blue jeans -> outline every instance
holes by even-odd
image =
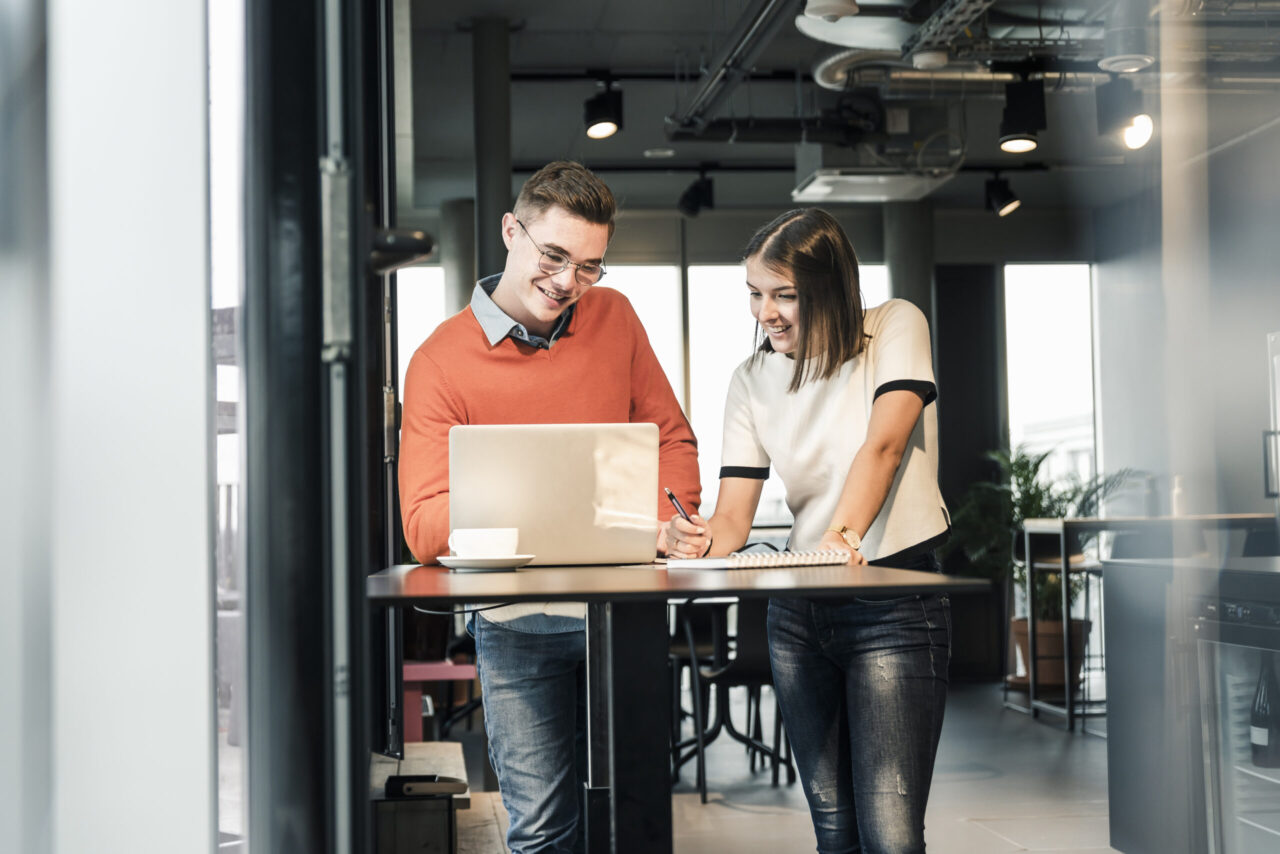
[[[584,850],[580,829],[586,777],[585,631],[541,633],[517,631],[477,615],[473,622],[490,760],[498,778],[502,799],[510,818],[507,843],[512,854],[573,854]]]
[[[946,698],[951,634],[949,602],[944,595],[929,594],[875,599],[771,599],[768,614],[768,633],[775,688],[813,821],[819,854],[910,854],[924,851],[924,817]],[[936,569],[937,563],[930,552],[910,568]]]

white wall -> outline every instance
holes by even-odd
[[[208,248],[206,10],[203,0],[90,4],[54,0],[49,7],[51,244],[52,543],[54,850],[68,854],[206,851],[214,849],[214,797],[210,526],[211,440]]]

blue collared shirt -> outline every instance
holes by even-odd
[[[474,289],[470,306],[485,335],[491,346],[495,346],[506,337],[543,349],[548,349],[566,330],[577,304],[571,305],[558,317],[549,336],[545,338],[532,333],[524,326],[507,315],[491,298],[502,274],[494,274],[479,281]]]

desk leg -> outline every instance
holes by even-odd
[[[1032,534],[1024,529],[1024,557],[1026,568],[1026,592],[1028,615],[1028,656],[1029,660],[1026,664],[1028,672],[1028,703],[1032,717],[1037,717],[1036,695],[1037,643],[1035,596],[1035,572],[1032,547]]]
[[[665,602],[589,603],[587,625],[589,778],[587,792],[587,854],[670,854],[673,848],[669,758],[669,681],[665,666],[668,641]]]
[[[587,670],[587,749],[588,779],[585,783],[585,795],[584,834],[587,854],[608,854],[612,847],[610,808],[609,698],[608,659],[609,652],[608,635],[609,612],[607,603],[594,602],[588,604],[586,652]]]

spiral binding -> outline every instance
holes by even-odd
[[[734,569],[765,568],[826,565],[842,565],[849,561],[849,553],[837,550],[810,550],[790,552],[757,552],[734,554],[730,555],[725,559],[727,568]]]

